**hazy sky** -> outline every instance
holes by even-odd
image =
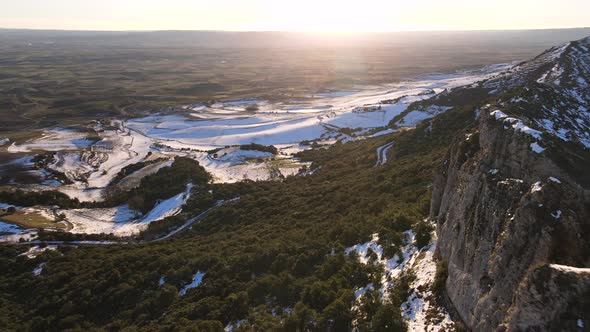
[[[590,0],[352,0],[170,0],[0,0],[0,27],[15,28],[91,29],[110,30],[155,30],[178,29],[213,30],[285,30],[308,31],[374,31],[407,30],[470,29],[507,29],[556,28],[590,26]]]

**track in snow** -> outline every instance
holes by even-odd
[[[374,166],[375,167],[377,167],[383,165],[387,162],[387,154],[390,148],[393,146],[394,142],[391,142],[379,147],[378,147],[376,151],[377,155],[377,160]]]

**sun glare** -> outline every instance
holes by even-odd
[[[269,7],[270,21],[267,25],[269,30],[282,30],[316,32],[346,32],[379,31],[391,30],[395,17],[391,2],[383,0],[357,1],[321,1],[304,0],[287,4],[275,0]]]

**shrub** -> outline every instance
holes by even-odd
[[[433,227],[430,223],[424,221],[417,223],[414,227],[415,237],[416,241],[416,245],[418,248],[422,248],[427,245],[428,245],[431,239],[431,232],[433,231]]]
[[[431,285],[433,294],[439,298],[443,296],[446,281],[448,277],[448,265],[445,260],[441,260],[437,262],[435,278],[432,287]]]

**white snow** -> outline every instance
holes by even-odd
[[[554,217],[555,219],[559,219],[561,217],[562,213],[562,211],[561,210],[557,210],[553,212],[552,211],[551,216]]]
[[[43,263],[41,263],[32,271],[35,277],[36,276],[40,276],[41,272],[42,274],[43,269],[46,264],[44,261]]]
[[[549,180],[556,183],[561,184],[561,181],[558,179],[554,177],[549,177]]]
[[[541,153],[546,149],[542,147],[536,142],[534,142],[530,144],[530,146],[531,150],[537,153]]]
[[[82,201],[102,201],[103,190],[123,167],[144,160],[149,152],[160,152],[171,157],[179,155],[193,157],[204,163],[207,170],[211,172],[218,182],[233,182],[245,179],[260,180],[274,178],[278,172],[283,176],[297,174],[304,164],[282,161],[278,166],[273,164],[244,162],[239,165],[235,157],[264,157],[243,152],[218,160],[206,162],[204,152],[212,149],[251,143],[267,145],[295,145],[303,141],[317,141],[324,142],[349,141],[363,138],[364,134],[378,128],[386,127],[393,118],[405,110],[412,102],[429,98],[448,89],[469,84],[490,77],[506,66],[494,66],[475,71],[452,74],[436,74],[423,76],[413,80],[379,86],[357,86],[354,91],[334,91],[301,100],[290,100],[279,102],[255,99],[224,101],[209,106],[204,104],[189,105],[172,115],[155,115],[127,120],[113,120],[109,127],[97,122],[83,129],[55,128],[41,132],[39,137],[17,145],[13,143],[7,150],[11,152],[57,151],[57,161],[50,166],[54,170],[64,172],[75,184],[61,185],[50,179],[44,183],[55,185],[52,189],[56,189]],[[433,108],[408,114],[402,121],[405,126],[412,126],[447,109],[433,106]],[[341,128],[353,128],[353,133],[348,135],[341,132]],[[373,134],[376,136],[394,132],[390,129]],[[245,110],[250,105],[256,105],[259,110]],[[283,159],[293,158],[287,153]],[[396,100],[395,103],[382,102]]]
[[[154,208],[143,217],[138,219],[139,213],[133,210],[126,204],[112,208],[79,209],[63,210],[56,211],[60,214],[62,213],[66,216],[66,220],[74,227],[69,231],[73,233],[98,234],[113,234],[119,236],[127,236],[136,234],[147,228],[149,223],[163,219],[167,217],[175,215],[181,212],[182,207],[190,197],[190,192],[192,188],[192,184],[188,184],[185,191],[158,203]]]
[[[584,323],[582,319],[578,319],[577,322],[578,329],[579,328],[581,329],[584,328]]]
[[[441,331],[452,330],[453,323],[448,313],[445,309],[438,306],[434,301],[433,295],[429,288],[434,282],[436,271],[436,263],[434,259],[434,253],[436,249],[436,236],[433,231],[433,239],[427,249],[423,250],[418,254],[414,255],[409,268],[415,273],[416,278],[409,286],[414,290],[407,300],[401,306],[402,310],[402,314],[408,325],[408,331]],[[427,317],[432,315],[432,310],[436,311],[439,317],[440,321],[435,323],[428,320]]]
[[[194,274],[191,282],[183,287],[179,292],[179,295],[182,296],[186,295],[187,291],[190,289],[198,287],[200,285],[205,274],[204,272],[198,271],[198,272]]]
[[[549,264],[550,267],[554,269],[566,272],[581,273],[587,274],[590,273],[590,268],[581,268],[564,265],[556,264]]]
[[[405,115],[402,119],[396,123],[401,126],[414,127],[421,123],[423,121],[434,117],[446,111],[451,109],[453,107],[439,106],[434,106],[421,110],[416,110],[412,111]]]
[[[368,253],[373,252],[378,256],[374,264],[381,264],[386,272],[382,276],[380,292],[384,298],[392,284],[389,279],[398,277],[411,257],[417,250],[412,244],[414,240],[414,234],[411,230],[404,232],[406,238],[406,244],[402,249],[402,255],[400,258],[397,254],[390,259],[384,259],[382,246],[378,244],[379,238],[378,234],[373,234],[371,241],[346,248],[345,253],[347,255],[354,251],[357,255],[360,262],[364,264],[368,264],[371,255]]]
[[[35,239],[38,235],[36,230],[22,230],[22,229],[18,231],[20,232],[14,233],[8,233],[8,235],[1,235],[0,238],[0,243],[15,243],[21,241],[31,241]],[[1,221],[0,224],[2,223]]]
[[[355,300],[357,300],[366,293],[366,291],[375,289],[372,283],[369,283],[369,284],[356,290],[355,293]]]
[[[537,153],[541,153],[545,150],[538,142],[542,140],[542,132],[538,130],[532,128],[526,125],[519,119],[513,117],[509,117],[503,112],[499,110],[495,110],[490,113],[490,115],[494,116],[496,120],[502,120],[506,124],[516,131],[523,133],[530,136],[536,140],[532,143],[530,145],[531,150]]]
[[[509,178],[505,178],[504,180],[497,182],[500,184],[507,185],[511,185],[513,183],[521,183],[525,182],[521,179]]]
[[[497,120],[509,117],[505,113],[499,110],[495,110],[491,112],[490,115],[494,116],[496,120]]]
[[[497,169],[490,169],[488,172],[489,174],[494,175],[498,173],[500,171]]]
[[[165,283],[165,279],[163,276],[159,278],[158,284],[159,286],[163,286]]]
[[[542,190],[542,186],[540,181],[536,182],[532,185],[532,186],[530,190],[531,193],[537,192]]]
[[[62,210],[58,210],[57,213],[66,215],[66,220],[74,227],[69,231],[73,233],[98,234],[113,234],[123,236],[139,233],[143,229],[147,227],[147,224],[143,225],[138,225],[132,221],[138,217],[139,213],[130,209],[127,204],[111,208],[80,209]]]
[[[237,321],[233,323],[228,324],[224,329],[224,332],[233,332],[234,329],[238,328],[243,324],[247,322],[246,318],[241,320]]]
[[[389,134],[397,132],[397,130],[391,128],[387,128],[389,129],[382,130],[371,135],[371,137],[378,137],[380,136]]]
[[[533,137],[538,140],[542,139],[541,138],[541,132],[537,130],[531,128],[525,125],[521,120],[514,118],[506,118],[504,121],[512,124],[512,128],[515,130],[523,133]]]
[[[10,139],[6,138],[0,138],[0,146],[3,146],[9,143],[10,141]]]
[[[55,128],[44,132],[43,132],[40,138],[31,140],[19,145],[15,143],[8,147],[8,152],[31,152],[36,150],[53,151],[76,150],[87,147],[94,143],[94,141],[88,138],[88,134],[84,132],[66,128]]]
[[[34,258],[46,251],[49,250],[56,250],[58,246],[54,245],[48,245],[44,247],[41,247],[37,245],[30,247],[28,251],[24,253],[20,254],[20,256],[25,256],[30,259]]]
[[[370,252],[374,252],[378,258],[374,263],[383,266],[384,274],[381,280],[380,291],[383,298],[387,297],[389,288],[393,286],[396,278],[400,276],[404,271],[413,270],[417,278],[410,286],[414,290],[409,298],[401,306],[402,314],[408,325],[409,331],[443,331],[449,329],[452,325],[452,320],[444,308],[438,307],[431,296],[430,286],[433,282],[436,271],[436,264],[433,257],[436,247],[436,236],[433,231],[433,241],[426,247],[420,250],[413,245],[414,235],[412,231],[403,232],[407,237],[406,245],[402,249],[402,257],[395,256],[387,261],[382,255],[383,251],[378,242],[378,234],[373,234],[371,241],[350,247],[345,250],[346,255],[356,251],[360,263],[368,264],[370,257]],[[355,291],[355,306],[357,306],[360,299],[368,289],[374,289],[375,285],[369,284]],[[426,316],[431,314],[430,310],[435,310],[441,319],[438,323],[427,323]]]
[[[13,234],[21,234],[24,230],[20,227],[16,225],[0,221],[0,234],[6,233]]]
[[[190,193],[192,189],[193,185],[189,182],[185,191],[159,203],[145,216],[139,221],[142,223],[148,223],[166,218],[180,213],[182,207],[190,197]]]
[[[216,155],[209,158],[216,160],[224,162],[237,163],[242,163],[246,161],[252,159],[273,157],[273,153],[254,150],[243,150],[238,147],[233,147],[220,150],[214,154]]]

